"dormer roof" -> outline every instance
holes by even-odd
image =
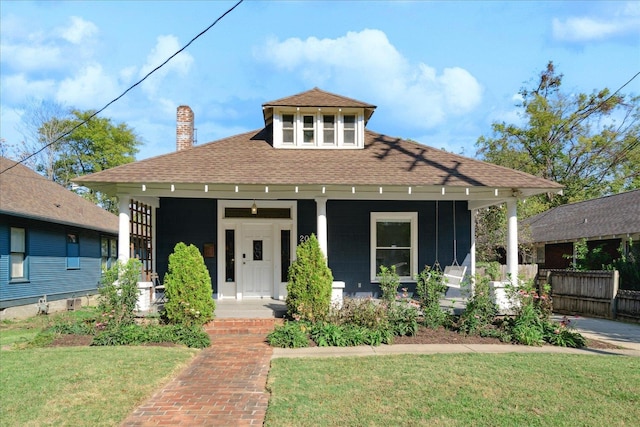
[[[377,106],[371,104],[343,96],[324,91],[316,87],[310,90],[306,91],[290,96],[267,102],[262,105],[265,125],[271,124],[274,107],[297,107],[304,108],[308,107],[329,108],[360,108],[364,109],[365,126]]]

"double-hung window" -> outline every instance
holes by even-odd
[[[335,145],[335,115],[323,115],[323,145]]]
[[[356,144],[356,119],[355,115],[344,115],[343,120],[343,141],[344,145],[348,146],[352,146]]]
[[[371,217],[371,279],[376,280],[381,265],[390,268],[395,265],[397,274],[404,280],[413,280],[417,273],[418,232],[417,227],[417,212],[372,212]]]
[[[308,144],[315,144],[315,115],[303,115],[303,143]]]
[[[294,134],[295,136],[294,123],[294,114],[285,114],[282,116],[283,138],[283,144],[295,144]]]
[[[66,244],[67,250],[67,269],[80,269],[79,244],[79,235],[76,233],[67,233],[67,240]]]
[[[101,237],[101,262],[102,270],[104,271],[108,270],[116,264],[117,258],[117,241],[115,238]]]
[[[26,232],[24,228],[11,227],[10,234],[10,280],[26,280],[28,275],[27,273],[26,256]]]

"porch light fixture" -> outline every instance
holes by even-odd
[[[251,207],[251,214],[253,215],[257,215],[258,211],[257,205],[256,204],[254,199],[253,205]]]

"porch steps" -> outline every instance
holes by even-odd
[[[261,334],[262,335],[266,335],[273,331],[276,325],[280,325],[283,323],[283,319],[269,318],[251,318],[247,319],[233,318],[217,318],[205,325],[205,330],[210,336],[219,335]]]

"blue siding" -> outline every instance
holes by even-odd
[[[157,241],[156,250],[156,269],[162,281],[168,269],[168,258],[177,243],[182,242],[188,245],[193,244],[202,252],[205,243],[214,243],[217,247],[217,201],[210,199],[193,199],[163,198],[160,203],[160,207],[156,212]],[[224,249],[216,247],[214,258],[205,258],[205,263],[211,276],[213,293],[216,291],[217,275],[217,256],[224,255]]]
[[[430,201],[418,202],[388,201],[331,201],[327,202],[327,208],[329,264],[335,279],[345,281],[345,293],[350,294],[357,292],[379,292],[378,284],[372,284],[370,280],[370,212],[418,212],[418,272],[426,265],[433,265],[436,254],[435,223],[435,202]],[[438,260],[443,267],[453,262],[453,202],[439,202]],[[457,261],[461,264],[470,249],[470,213],[465,202],[456,202],[456,221]],[[315,222],[315,206],[313,210],[305,210],[301,214],[311,216]],[[309,222],[309,218],[299,218],[299,222]],[[415,286],[411,284],[406,284],[412,292]]]
[[[101,233],[95,231],[66,227],[61,225],[7,216],[0,216],[0,308],[29,304],[46,294],[49,301],[96,293],[101,276],[100,241]],[[27,248],[28,282],[16,283],[9,283],[9,230],[12,226],[25,228],[27,233]],[[66,265],[66,232],[75,232],[79,234],[80,268],[75,270],[67,270]]]
[[[297,212],[298,216],[297,220],[298,236],[296,236],[296,242],[300,244],[300,236],[309,236],[312,234],[317,234],[316,202],[313,200],[297,200]]]

